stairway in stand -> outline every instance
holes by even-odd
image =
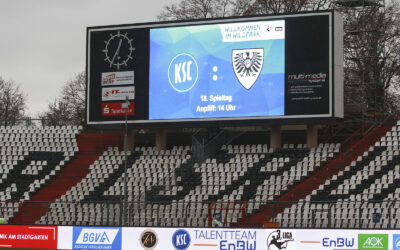
[[[370,146],[373,146],[381,137],[385,135],[387,131],[390,131],[391,127],[381,127],[374,127],[369,133],[365,134],[362,138],[351,145],[334,159],[328,162],[325,166],[314,172],[314,174],[282,195],[276,200],[279,204],[268,204],[258,213],[246,219],[246,223],[250,226],[262,226],[265,221],[269,221],[279,213],[281,213],[285,208],[290,207],[301,199],[303,199],[310,194],[328,179],[342,170],[359,156],[362,156],[364,152],[368,150]]]
[[[103,154],[107,147],[112,146],[117,146],[121,148],[123,144],[123,136],[114,134],[82,134],[77,137],[77,141],[79,152],[50,182],[37,193],[31,197],[30,202],[25,202],[20,208],[19,212],[8,222],[11,224],[33,224],[43,216],[46,212],[49,202],[53,202],[64,194],[83,179],[89,171],[89,166]]]

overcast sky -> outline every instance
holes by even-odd
[[[13,80],[21,85],[21,87],[28,96],[28,114],[34,116],[47,108],[47,104],[55,98],[60,92],[61,87],[78,73],[85,69],[86,27],[90,26],[135,23],[157,21],[156,17],[161,12],[163,7],[181,1],[177,0],[0,0],[0,76],[6,80]]]

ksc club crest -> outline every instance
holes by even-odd
[[[264,60],[264,48],[259,48],[257,49],[240,49],[232,51],[232,62],[234,71],[237,78],[244,88],[249,89],[254,85],[258,78],[262,69]]]
[[[274,250],[287,249],[289,243],[293,241],[294,241],[293,233],[291,231],[287,231],[275,230],[268,235],[267,240],[267,250]]]

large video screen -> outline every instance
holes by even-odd
[[[200,25],[193,26],[150,29],[150,64],[149,87],[149,119],[176,119],[230,117],[259,116],[275,116],[284,115],[285,59],[285,23],[283,19],[278,21],[263,21],[226,24]]]
[[[304,119],[334,118],[343,116],[342,47],[342,25],[339,17],[334,11],[277,16],[224,19],[186,22],[152,23],[146,24],[92,27],[87,29],[87,124],[100,125],[128,123],[142,125],[157,124],[155,125],[212,122],[225,123],[261,121],[271,119],[292,119],[296,121]]]

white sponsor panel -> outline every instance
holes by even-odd
[[[133,85],[134,83],[134,71],[123,71],[121,72],[110,72],[102,73],[101,82],[101,86],[121,85]]]
[[[248,250],[257,249],[266,249],[265,236],[265,230],[261,229],[245,229],[223,228],[138,228],[124,228],[122,234],[122,249],[149,249],[161,250],[190,249],[221,249],[219,250],[238,249]]]
[[[253,41],[262,40],[281,39],[285,38],[285,20],[278,20],[276,21],[260,21],[241,23],[219,24],[220,29],[222,34],[222,42],[232,42]]]
[[[72,249],[73,229],[73,227],[71,226],[59,226],[58,229],[58,249]]]
[[[308,230],[304,229],[305,230],[297,230],[296,250],[323,249],[327,250],[334,249],[358,249],[358,235],[359,231],[355,230],[342,229],[336,230],[326,230],[312,229]]]
[[[380,234],[388,234],[388,240],[387,245],[383,244],[384,248],[393,249],[394,235],[399,235],[399,230],[362,230],[340,229],[249,229],[223,228],[138,228],[122,228],[122,249],[153,249],[157,250],[196,249],[224,250],[237,249],[258,249],[267,250],[271,249],[304,250],[358,249],[358,239],[361,235],[369,234],[373,235]],[[58,249],[72,249],[73,242],[72,231],[72,227],[64,227],[60,226],[58,229]],[[103,229],[98,232],[92,232],[97,230],[93,229],[84,233],[100,234],[107,230],[107,235],[111,242],[118,232],[118,229]],[[77,243],[82,243],[80,234]]]
[[[296,231],[291,229],[271,229],[267,230],[263,230],[263,237],[265,237],[265,239],[263,243],[263,246],[268,250],[292,249],[296,249],[296,239],[297,241]]]
[[[135,98],[135,87],[133,86],[129,86],[131,87],[119,87],[103,88],[102,91],[102,101],[108,101],[125,100],[127,95],[129,100],[134,100]]]

